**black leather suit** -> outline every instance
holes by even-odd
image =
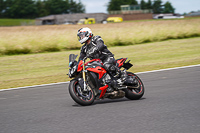
[[[79,56],[79,61],[83,59],[86,55],[92,59],[101,59],[103,63],[104,68],[108,71],[115,72],[115,75],[118,71],[120,74],[120,71],[118,67],[116,67],[116,62],[113,54],[108,50],[106,44],[105,46],[104,42],[100,36],[96,36],[92,37],[90,42],[89,44],[85,44],[81,47],[80,58]]]

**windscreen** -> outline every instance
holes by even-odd
[[[72,54],[70,54],[69,57],[69,63],[71,62],[75,62],[74,61],[78,55]]]

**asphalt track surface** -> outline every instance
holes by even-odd
[[[91,106],[84,107],[80,106],[73,101],[69,95],[66,83],[62,84],[46,86],[15,90],[4,91],[0,92],[0,133],[200,133],[200,66],[195,67],[185,68],[173,70],[139,74],[145,85],[145,94],[142,99],[133,101],[126,98],[114,100],[105,100],[97,101]]]

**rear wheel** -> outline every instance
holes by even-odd
[[[128,76],[131,76],[135,77],[136,82],[137,80],[137,85],[131,86],[123,91],[125,91],[125,97],[132,100],[137,100],[141,98],[144,94],[144,86],[141,80],[136,74],[129,72],[127,72]]]
[[[83,106],[91,105],[94,101],[95,99],[94,93],[92,89],[89,90],[91,91],[84,92],[79,85],[77,80],[72,80],[69,85],[69,91],[70,95],[75,102]]]

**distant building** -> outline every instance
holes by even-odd
[[[44,17],[36,18],[36,25],[45,25],[62,24],[76,24],[80,19],[87,18],[95,18],[96,22],[97,23],[101,23],[107,19],[108,15],[104,13],[77,13],[75,14],[68,14],[52,15],[46,16]]]
[[[122,13],[124,11],[134,11],[141,10],[141,6],[139,5],[122,5],[120,6],[121,8]]]
[[[200,15],[200,11],[196,11],[198,12],[192,12],[184,16],[187,17],[199,17]]]
[[[121,5],[120,8],[121,6],[121,10],[119,11],[109,11],[110,16],[111,15],[116,14],[130,14],[143,13],[143,14],[148,13],[153,13],[152,9],[150,9],[142,10],[140,5]]]
[[[153,18],[153,11],[151,9],[147,10],[149,9],[145,10],[142,10],[140,5],[121,5],[121,10],[119,11],[110,11],[109,13],[109,17],[122,17],[124,21],[125,20],[136,20],[151,19]]]

